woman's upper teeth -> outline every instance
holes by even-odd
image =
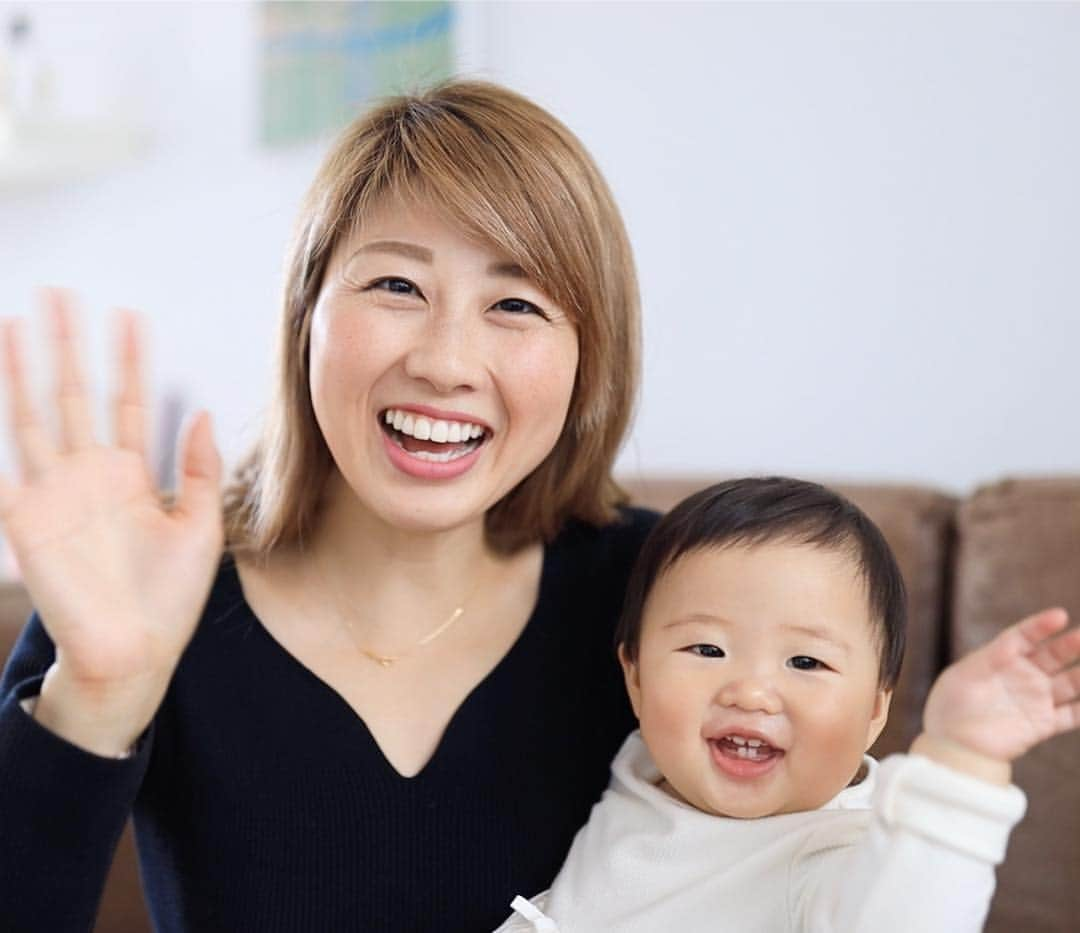
[[[482,436],[486,430],[481,426],[473,423],[430,418],[397,409],[387,409],[384,415],[384,421],[396,430],[420,440],[442,443],[462,443]]]

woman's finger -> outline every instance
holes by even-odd
[[[61,447],[68,452],[83,449],[93,444],[93,429],[91,411],[79,357],[74,317],[69,296],[59,290],[47,290],[44,297],[51,324],[56,384],[56,401],[60,419]]]
[[[5,522],[10,511],[14,508],[18,501],[18,487],[7,479],[4,475],[0,475],[0,522]]]
[[[20,322],[9,319],[2,322],[4,378],[7,390],[9,428],[24,477],[33,478],[48,468],[55,459],[56,453],[37,416],[26,381],[21,343]]]
[[[181,445],[179,480],[174,512],[197,521],[212,521],[220,515],[221,505],[221,484],[222,462],[214,442],[211,421],[208,411],[201,411],[196,414],[183,433]]]
[[[118,321],[117,371],[118,379],[114,404],[114,430],[118,446],[135,452],[146,459],[146,413],[144,401],[141,347],[137,319],[133,312],[122,311]]]

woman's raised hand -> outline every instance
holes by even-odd
[[[54,440],[33,403],[25,374],[17,322],[3,322],[3,351],[12,438],[20,461],[21,481],[0,477],[0,519],[35,607],[56,647],[56,660],[46,675],[33,715],[46,727],[83,748],[105,755],[123,754],[152,719],[180,657],[193,632],[210,587],[222,550],[221,462],[213,442],[209,416],[202,412],[189,426],[181,446],[178,494],[170,508],[164,505],[147,460],[140,346],[133,315],[121,316],[114,416],[115,444],[100,443],[94,433],[91,399],[82,376],[70,300],[60,292],[47,292],[45,300],[56,374],[55,392],[58,438]]]

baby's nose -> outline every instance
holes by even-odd
[[[769,678],[756,674],[746,674],[725,682],[718,692],[717,699],[721,706],[734,708],[749,712],[761,712],[769,714],[775,714],[781,711],[780,699]]]

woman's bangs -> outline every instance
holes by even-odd
[[[581,274],[572,251],[565,248],[568,231],[557,227],[550,220],[560,215],[555,203],[556,197],[544,189],[540,196],[530,195],[530,189],[504,156],[480,161],[476,156],[419,146],[407,169],[396,172],[393,181],[383,191],[432,208],[442,213],[466,235],[488,245],[522,268],[529,280],[564,310],[576,324],[582,311],[580,300],[581,289],[574,286]]]

